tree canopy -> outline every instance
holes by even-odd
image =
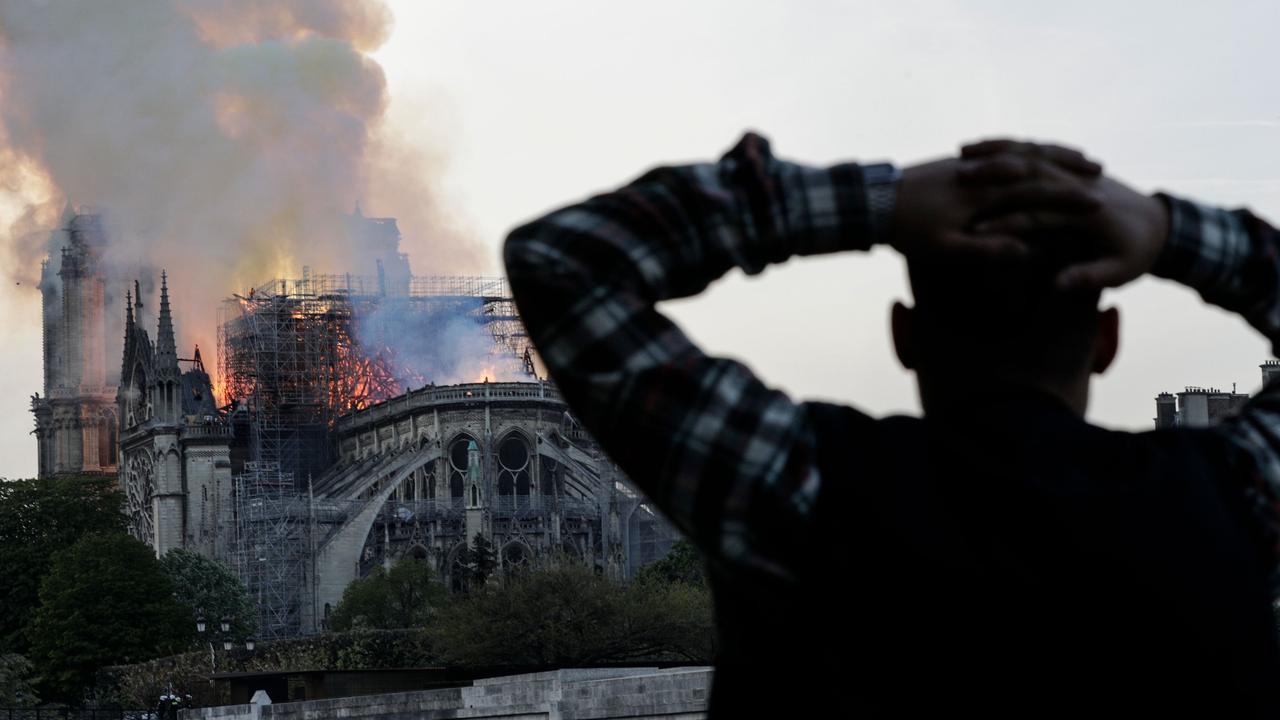
[[[472,539],[470,545],[464,545],[459,551],[455,559],[454,575],[453,580],[455,588],[464,592],[484,587],[497,569],[497,556],[492,543],[478,531]]]
[[[406,558],[398,562],[388,571],[379,565],[367,576],[348,585],[339,604],[329,618],[329,627],[337,632],[362,627],[384,629],[418,627],[426,625],[445,600],[446,589],[435,580],[427,562]]]
[[[24,708],[33,707],[39,704],[39,699],[34,689],[33,682],[34,668],[26,658],[17,654],[0,654],[0,706],[12,708]]]
[[[637,580],[659,580],[667,582],[681,582],[699,585],[706,585],[706,574],[705,561],[694,545],[686,540],[683,539],[676,541],[664,557],[641,568],[637,574]]]
[[[123,533],[90,534],[53,556],[52,568],[41,584],[39,594],[41,602],[32,625],[30,658],[40,673],[42,696],[77,704],[98,669],[107,665],[136,662],[180,651],[190,645],[194,631],[194,618],[190,610],[175,599],[173,586],[148,546]]]
[[[639,582],[625,587],[578,563],[564,562],[511,576],[504,583],[476,589],[445,607],[428,631],[446,661],[461,664],[549,665],[659,659],[710,660],[714,649],[712,610],[707,589],[689,583]]]
[[[38,607],[40,582],[49,572],[53,554],[68,547],[88,533],[124,530],[125,518],[121,511],[121,497],[114,479],[103,477],[61,477],[41,479],[0,481],[0,576],[5,579],[0,585],[0,651],[25,653],[29,645],[25,631]]]
[[[253,634],[256,628],[256,613],[245,586],[230,568],[218,561],[185,549],[174,549],[165,554],[159,562],[174,588],[176,599],[191,611],[194,616],[203,615],[210,627],[217,627],[223,617],[230,618],[232,641],[242,642]]]

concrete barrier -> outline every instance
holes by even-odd
[[[179,716],[184,720],[319,720],[323,718],[346,718],[352,720],[433,720],[479,718],[510,720],[596,720],[661,718],[665,720],[691,720],[705,717],[711,682],[711,667],[660,670],[655,668],[569,669],[479,680],[466,687],[264,705],[240,705],[186,710]]]

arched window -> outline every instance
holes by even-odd
[[[499,470],[498,491],[500,496],[516,495],[518,504],[527,506],[531,483],[530,462],[531,456],[528,444],[520,435],[513,433],[502,440],[498,449]]]
[[[464,488],[470,460],[469,446],[474,440],[470,436],[463,434],[455,438],[449,445],[448,458],[448,473],[451,498],[460,499],[465,496]]]
[[[504,566],[508,570],[515,570],[523,568],[529,564],[529,555],[524,545],[518,542],[514,542],[507,545],[503,550],[502,554]]]

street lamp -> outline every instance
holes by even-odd
[[[210,683],[214,682],[212,676],[216,671],[216,652],[214,647],[215,633],[205,634],[209,624],[201,610],[196,619],[196,629],[199,636],[207,642],[210,654]],[[231,633],[232,627],[232,618],[228,616],[223,616],[218,624],[219,632],[215,634],[220,638],[224,652],[231,653],[234,644]],[[252,638],[247,638],[245,642],[245,649],[249,652],[253,652],[256,647],[256,641]]]

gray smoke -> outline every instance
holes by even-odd
[[[499,347],[479,317],[483,302],[482,298],[466,298],[428,308],[408,297],[387,297],[356,318],[357,339],[366,352],[383,355],[395,370],[400,384],[415,387],[424,383],[446,384],[479,382],[486,378],[491,382],[531,379],[523,372],[519,359]]]
[[[370,274],[374,269],[342,231],[341,215],[363,198],[366,210],[400,217],[406,236],[431,234],[430,217],[413,214],[416,209],[380,206],[368,193],[386,143],[376,135],[388,101],[383,70],[366,54],[384,42],[392,22],[387,8],[372,0],[131,0],[127,2],[7,2],[0,5],[0,194],[0,203],[22,203],[4,246],[11,274],[33,282],[48,234],[67,200],[102,208],[110,238],[109,264],[121,277],[167,268],[184,353],[192,341],[213,348],[218,300],[273,277],[297,277],[303,264],[324,271]],[[474,269],[475,251],[455,246],[415,259],[435,273]],[[421,196],[420,207],[430,207],[424,182],[431,169],[418,167],[394,183],[402,197]]]

